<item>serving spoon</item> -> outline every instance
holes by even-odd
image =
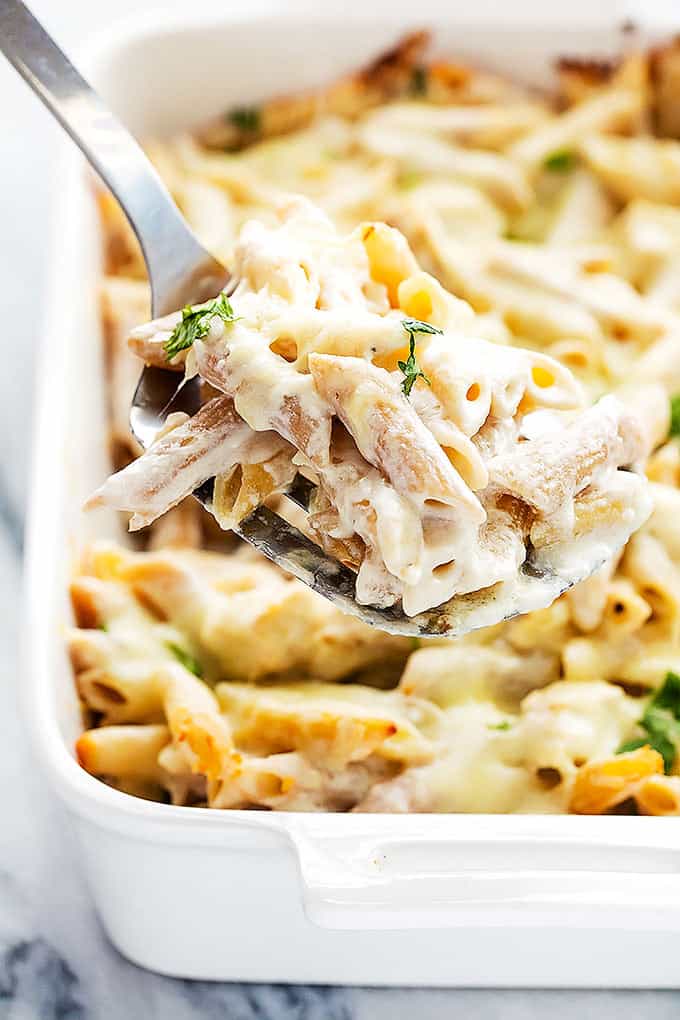
[[[153,318],[160,317],[186,305],[207,301],[229,284],[228,270],[200,245],[141,147],[109,110],[21,0],[0,0],[0,50],[62,125],[119,202],[141,246],[150,280]],[[358,605],[355,599],[356,574],[328,555],[288,522],[263,505],[242,521],[234,531],[270,559],[342,609],[387,632],[414,637],[448,636],[453,637],[547,605],[574,584],[591,574],[626,538],[607,543],[581,543],[571,560],[563,558],[560,567],[538,560],[531,548],[516,580],[452,599],[447,604],[408,618],[399,605],[387,608]],[[130,427],[144,449],[149,447],[170,412],[194,413],[200,405],[199,381],[177,382],[177,372],[146,366],[142,372],[131,406]],[[307,511],[314,486],[298,474],[286,496]],[[212,505],[213,479],[200,486],[194,494],[209,511]]]

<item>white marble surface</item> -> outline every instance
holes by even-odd
[[[99,926],[83,882],[65,818],[34,765],[18,714],[16,693],[22,679],[17,645],[23,518],[30,433],[33,356],[40,329],[40,293],[48,266],[43,242],[48,206],[50,154],[57,131],[38,104],[4,64],[0,66],[0,311],[3,373],[0,377],[0,429],[4,440],[0,466],[0,731],[0,785],[3,811],[0,826],[0,1020],[182,1020],[223,1017],[232,1020],[397,1020],[418,1015],[428,1020],[474,1016],[476,1020],[583,1017],[663,1020],[680,1015],[680,992],[417,991],[230,985],[177,981],[149,974],[127,963],[111,948]],[[33,8],[67,44],[91,30],[103,26],[115,7],[106,0],[33,0]],[[138,9],[137,0],[116,0],[117,14]]]

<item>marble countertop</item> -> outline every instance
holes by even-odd
[[[182,1020],[225,1017],[234,1020],[395,1020],[418,1015],[429,1020],[473,1016],[478,1020],[593,1016],[600,1020],[648,1017],[658,1020],[680,1016],[680,992],[449,991],[350,989],[316,987],[219,984],[174,980],[147,973],[126,962],[109,944],[98,923],[78,865],[67,820],[33,762],[18,712],[17,693],[21,680],[18,643],[23,520],[30,432],[33,354],[40,329],[40,292],[48,268],[43,242],[45,220],[48,215],[48,157],[58,129],[5,64],[0,64],[0,121],[4,126],[0,154],[0,313],[6,370],[0,378],[0,430],[4,440],[0,467],[0,710],[3,738],[0,744],[3,814],[0,830],[0,1020]],[[118,15],[138,8],[137,0],[59,0],[33,0],[32,7],[68,47],[88,31],[101,27],[114,9]]]

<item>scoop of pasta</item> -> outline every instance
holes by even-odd
[[[496,585],[511,589],[530,550],[533,563],[574,566],[574,549],[596,564],[622,545],[651,512],[644,481],[634,470],[647,451],[644,431],[622,403],[610,395],[586,409],[580,388],[568,369],[544,354],[478,339],[473,310],[420,269],[402,233],[382,223],[364,224],[348,236],[340,236],[325,215],[297,197],[281,204],[279,224],[271,228],[253,220],[243,227],[234,257],[236,287],[230,295],[134,329],[128,343],[145,361],[199,375],[220,393],[193,417],[175,416],[143,456],[107,480],[90,501],[130,512],[132,530],[148,524],[214,475],[213,512],[223,527],[233,527],[260,503],[287,488],[298,471],[318,486],[307,524],[317,542],[356,570],[356,600],[363,605],[388,606],[400,601],[407,616]]]

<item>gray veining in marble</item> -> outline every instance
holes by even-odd
[[[40,289],[45,277],[44,223],[47,212],[46,170],[54,129],[43,112],[4,66],[0,66],[0,317],[3,373],[0,377],[0,603],[0,787],[2,798],[0,829],[0,1020],[329,1020],[470,1020],[527,1020],[531,1018],[619,1020],[669,1020],[680,1015],[680,992],[566,992],[390,990],[225,984],[173,980],[147,973],[126,962],[108,943],[98,923],[80,873],[67,822],[33,762],[18,711],[17,693],[21,680],[18,646],[22,529],[25,500],[34,350],[40,327]],[[67,40],[102,21],[107,9],[125,13],[138,6],[133,0],[119,0],[115,5],[104,0],[33,0],[34,10]]]

